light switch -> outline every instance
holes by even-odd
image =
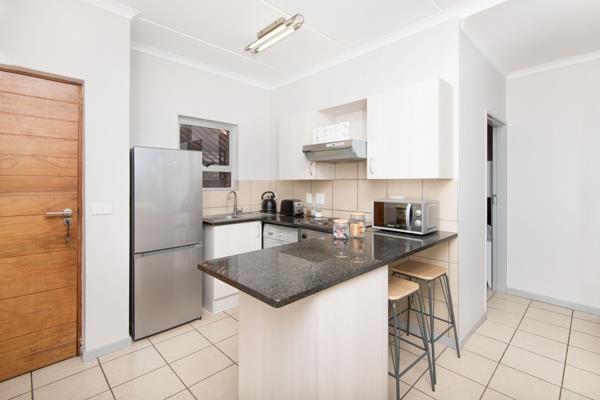
[[[93,203],[92,206],[92,215],[110,215],[114,212],[113,211],[112,203]]]
[[[323,193],[316,193],[316,204],[325,204],[325,194]]]

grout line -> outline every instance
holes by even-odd
[[[190,390],[186,385],[185,389],[182,390],[172,395],[171,395],[164,399],[165,400],[167,400],[171,399],[176,396],[184,392],[189,392],[192,397],[192,398],[196,399],[195,398],[193,394]]]
[[[113,399],[117,399],[116,398],[114,394],[113,389],[110,384],[105,373],[103,368],[99,360],[97,360],[100,367],[102,373],[104,377],[110,392],[111,392]]]
[[[183,385],[183,386],[187,388],[188,387],[185,383],[179,376],[171,365],[155,346],[152,342],[152,346],[154,349],[164,361],[168,367],[180,381]],[[192,396],[195,400],[197,398],[192,394]]]
[[[497,363],[496,367],[493,372],[489,379],[487,384],[485,386],[484,390],[479,399],[480,400],[482,400],[486,390],[487,390],[491,382],[501,363],[501,362],[509,348],[511,343],[519,328],[519,327],[522,323],[528,310],[531,305],[531,301],[529,301],[529,303],[519,322],[512,335],[498,362]],[[493,390],[495,389],[490,389]]]
[[[220,352],[224,355],[233,363],[237,365],[237,362],[235,361],[217,346],[218,343],[222,343],[222,342],[235,336],[239,334],[239,331],[233,335],[230,336],[222,339],[220,341],[213,343],[209,338],[204,335],[199,331],[197,332],[202,336],[213,346]],[[195,353],[190,353],[193,354]]]
[[[34,395],[33,380],[33,376],[32,372],[29,372],[30,378],[31,395],[31,400],[34,400]]]
[[[569,333],[565,355],[562,377],[561,378],[561,382],[559,394],[559,400],[562,398],[562,394],[564,386],[564,382],[566,371],[567,362],[568,356],[570,339],[572,330],[574,312],[572,310],[571,313],[571,318],[570,322]]]
[[[100,362],[96,358],[97,364],[83,369],[79,371],[72,373],[69,374],[60,378],[47,383],[36,388],[33,387],[33,377],[32,380],[32,392],[33,394],[33,390],[38,390],[42,388],[71,377],[73,376],[89,370],[97,366],[99,366]],[[50,364],[49,366],[57,364],[63,361],[69,360],[70,358],[65,360],[59,361],[53,364]],[[81,358],[78,356],[73,356],[75,357],[70,357],[73,358]],[[36,369],[39,370],[46,367],[43,367]],[[33,370],[31,373],[34,372]]]

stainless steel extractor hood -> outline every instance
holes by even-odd
[[[366,159],[367,142],[365,140],[357,139],[346,139],[337,141],[324,143],[306,145],[302,146],[302,150],[308,160],[313,161],[329,162],[362,160]]]

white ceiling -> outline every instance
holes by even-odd
[[[224,73],[268,87],[276,86],[280,82],[291,80],[316,66],[327,64],[362,46],[416,23],[456,9],[465,4],[490,0],[266,0],[221,0],[217,1],[201,0],[118,0],[118,3],[140,11],[132,22],[132,37],[133,47],[174,58],[182,58],[192,63],[218,69]],[[287,17],[300,12],[305,18],[305,25],[293,35],[259,55],[251,55],[243,51],[244,47],[256,38],[256,32],[281,16]]]
[[[502,74],[508,75],[522,70],[600,50],[600,0],[509,0],[498,5],[471,16],[465,20],[463,30]]]

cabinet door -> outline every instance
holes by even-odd
[[[259,220],[254,222],[237,223],[226,225],[216,226],[213,232],[214,237],[212,242],[214,251],[212,254],[213,258],[218,258],[259,250],[262,248],[262,224]],[[214,298],[217,299],[223,298],[238,292],[235,288],[215,278],[214,283]]]
[[[452,145],[453,129],[453,104],[451,87],[443,81],[436,79],[408,85],[395,92],[368,96],[368,117],[367,176],[371,179],[436,179],[452,177],[452,157],[454,150]]]
[[[335,167],[333,164],[312,162],[306,159],[302,151],[303,145],[312,143],[312,130],[313,128],[333,123],[331,117],[323,113],[317,112],[307,112],[285,117],[280,119],[278,124],[279,150],[279,179],[286,180],[334,179]]]

